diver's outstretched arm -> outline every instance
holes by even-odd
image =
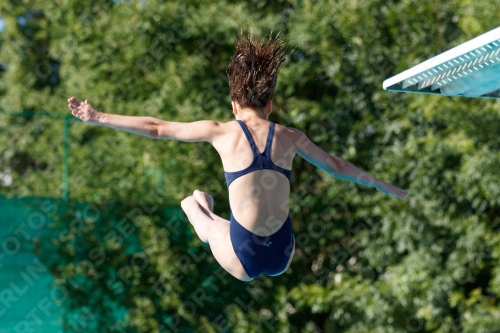
[[[171,122],[148,116],[128,116],[103,113],[95,108],[85,100],[82,102],[72,96],[68,101],[68,107],[72,110],[72,114],[83,121],[94,125],[105,126],[116,129],[157,139],[165,138],[189,142],[195,142],[204,141],[211,142],[214,137],[219,134],[220,128],[218,122],[206,120],[188,123],[175,122]]]
[[[83,121],[93,125],[101,126],[105,126],[116,129],[153,138],[155,135],[158,121],[152,117],[147,117],[126,116],[104,113],[98,110],[90,104],[89,104],[87,100],[81,101],[73,97],[68,100],[68,106],[71,110],[73,115]]]
[[[313,143],[305,134],[298,130],[289,128],[295,139],[296,145],[296,153],[312,164],[320,168],[335,177],[351,181],[360,184],[376,188],[378,191],[404,199],[408,196],[408,192],[398,188],[390,184],[384,182],[364,172],[342,158],[331,155],[327,153]]]
[[[344,160],[345,163],[342,169],[337,173],[336,177],[343,179],[349,180],[357,183],[376,188],[378,191],[403,199],[407,197],[409,193],[407,191],[400,189],[393,185],[382,181],[364,172],[356,167],[352,164]]]

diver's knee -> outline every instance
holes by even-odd
[[[181,208],[184,210],[186,209],[194,203],[196,203],[196,199],[192,195],[183,199],[180,204],[181,204]]]

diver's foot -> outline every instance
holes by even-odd
[[[193,195],[200,205],[211,212],[213,212],[214,201],[212,196],[202,191],[196,190],[193,193]]]

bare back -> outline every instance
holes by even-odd
[[[240,224],[253,233],[260,236],[271,235],[279,229],[288,217],[289,211],[288,201],[289,203],[290,186],[289,181],[285,175],[273,170],[264,169],[253,171],[234,180],[229,187],[229,201],[233,216]],[[249,143],[240,125],[235,121],[221,124],[223,133],[215,138],[212,143],[219,154],[225,171],[230,172],[241,171],[248,167],[253,161],[253,154]],[[291,170],[293,159],[296,153],[293,137],[293,131],[283,126],[277,124],[272,142],[270,154],[273,163],[284,169]],[[257,119],[245,123],[249,130],[259,152],[263,152],[265,148],[270,122],[262,119]]]

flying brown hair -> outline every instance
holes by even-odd
[[[264,108],[273,97],[277,82],[278,73],[283,63],[287,58],[286,51],[289,43],[284,44],[278,33],[274,36],[270,34],[266,44],[263,46],[263,39],[254,37],[251,30],[246,38],[241,34],[236,34],[236,52],[231,59],[228,67],[226,71],[229,80],[231,100],[236,101],[241,108],[249,107]]]

